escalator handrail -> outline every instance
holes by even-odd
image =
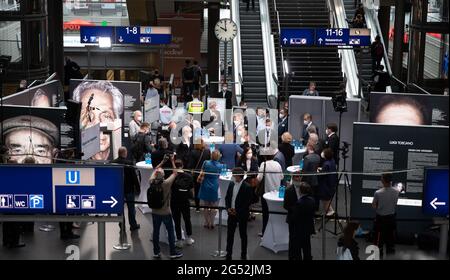
[[[418,85],[414,83],[409,83],[408,86],[411,86],[417,89],[423,94],[432,95],[432,94]]]
[[[286,75],[286,72],[284,68],[284,52],[283,47],[280,42],[281,42],[281,28],[280,21],[279,12],[277,8],[276,0],[273,0],[274,6],[274,11],[276,15],[277,20],[278,36],[280,46],[281,64],[281,69],[280,67],[283,77],[287,76]]]

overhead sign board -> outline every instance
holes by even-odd
[[[123,214],[123,168],[118,166],[95,166],[65,165],[0,165],[0,177],[2,181],[0,188],[0,213],[17,214],[57,214],[61,215],[68,214]]]
[[[366,46],[370,46],[371,42],[370,35],[370,29],[346,28],[320,28],[316,29],[306,28],[282,28],[280,34],[280,45],[287,47],[316,46]]]
[[[138,44],[151,45],[170,44],[172,39],[171,31],[171,27],[147,26],[118,26],[114,27],[96,26],[80,26],[80,43],[97,44],[99,37],[107,37],[111,38],[111,42],[118,44]]]
[[[446,168],[425,168],[423,196],[422,207],[424,214],[435,216],[435,217],[444,216],[444,217],[449,215],[449,171],[448,167]]]

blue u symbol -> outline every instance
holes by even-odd
[[[79,184],[80,182],[80,171],[76,171],[70,170],[68,171],[66,171],[66,184]]]

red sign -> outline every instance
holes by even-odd
[[[63,28],[65,32],[66,30],[73,31],[78,31],[80,30],[80,26],[92,26],[96,25],[91,22],[84,20],[80,19],[76,19],[71,21],[65,22],[63,24]]]

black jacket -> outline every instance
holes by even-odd
[[[320,166],[321,160],[320,156],[315,153],[311,153],[304,157],[303,172],[308,173],[315,173],[317,172],[317,168]],[[303,176],[303,181],[307,182],[311,186],[318,186],[318,180],[317,176]]]
[[[113,163],[125,165],[127,165],[128,166],[124,166],[124,178],[123,176],[124,184],[124,193],[126,194],[135,193],[135,190],[140,190],[140,187],[136,172],[132,166],[134,165],[132,161],[122,158],[118,157],[111,162]]]
[[[288,211],[287,220],[286,218],[287,223],[292,224],[300,231],[305,234],[312,235],[315,231],[314,223],[315,207],[315,201],[313,197],[309,195],[305,195],[297,199],[297,195],[293,185],[286,189],[283,207]]]
[[[333,152],[333,156],[335,160],[336,164],[338,164],[339,160],[339,146],[340,142],[339,137],[335,134],[330,135],[332,136],[327,137],[327,139],[325,142],[325,148],[331,148]]]
[[[283,143],[278,146],[279,151],[284,155],[285,159],[286,166],[288,167],[293,165],[293,161],[292,160],[295,155],[295,151],[293,146],[291,144],[287,143]]]
[[[235,208],[238,219],[239,218],[247,219],[249,215],[249,209],[251,204],[255,202],[255,197],[253,188],[251,187],[244,181],[241,186],[236,198],[235,204]],[[235,184],[232,180],[229,185],[225,199],[225,204],[227,209],[230,209],[232,204],[233,190]]]
[[[226,109],[232,109],[232,92],[228,90],[227,90],[224,95],[223,91],[220,91],[216,93],[210,95],[211,98],[225,98],[226,100]]]
[[[351,245],[348,248],[352,256],[353,260],[360,260],[359,255],[359,248],[358,244],[355,239],[352,239]],[[338,247],[345,247],[347,250],[347,247],[344,244],[344,239],[342,236],[338,241]]]

